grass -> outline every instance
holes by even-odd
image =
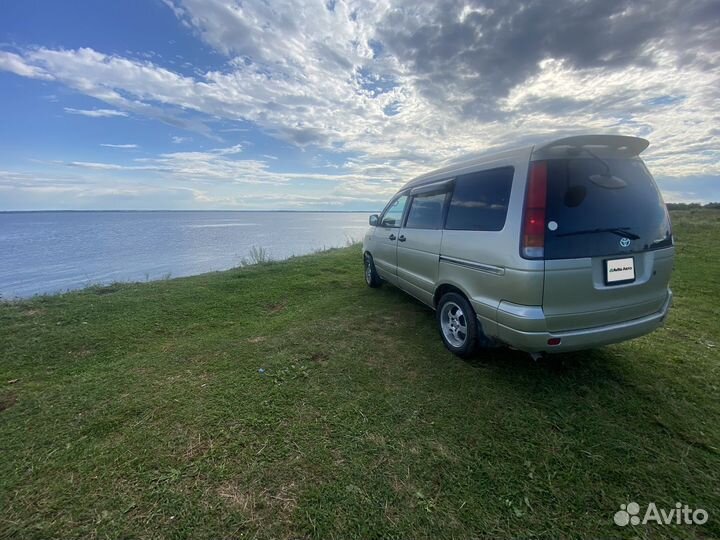
[[[445,351],[437,334],[432,312],[390,286],[373,291],[364,285],[358,247],[190,278],[106,287],[0,305],[0,536],[8,538],[85,538],[390,537],[402,538],[497,537],[720,537],[720,272],[720,211],[693,210],[673,213],[678,253],[672,285],[677,298],[666,326],[652,335],[620,345],[533,362],[526,354],[502,349],[479,354],[474,361],[462,361]],[[678,501],[709,512],[707,525],[616,527],[611,519],[620,505],[632,501],[670,509]]]
[[[258,246],[252,246],[247,257],[243,258],[240,266],[244,266],[256,264],[264,264],[272,262],[271,258],[268,252],[265,248]]]

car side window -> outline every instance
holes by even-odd
[[[391,202],[389,206],[385,210],[380,221],[380,225],[384,227],[400,227],[404,211],[408,197],[405,195],[401,195]]]
[[[506,219],[514,171],[514,167],[503,167],[459,176],[456,181],[446,220],[445,229],[452,230],[498,231],[503,229]]]
[[[447,194],[447,192],[416,195],[412,198],[405,227],[412,229],[438,229],[442,228],[443,209]]]

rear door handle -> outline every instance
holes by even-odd
[[[396,236],[395,235],[391,233],[389,237],[387,237],[391,240],[395,240],[396,238]]]
[[[401,243],[402,242],[406,241],[406,237],[404,235],[400,235],[398,239]]]

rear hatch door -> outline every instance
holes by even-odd
[[[543,297],[543,308],[550,332],[596,327],[638,318],[659,311],[666,299],[673,257],[672,236],[668,213],[653,178],[639,157],[606,155],[579,150],[573,156],[547,160],[547,197],[545,243],[545,277]]]

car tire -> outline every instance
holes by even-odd
[[[381,286],[382,280],[377,272],[371,255],[367,254],[364,257],[364,270],[365,280],[367,285],[372,288],[376,288]]]
[[[463,358],[467,358],[473,355],[477,348],[479,331],[475,312],[466,298],[459,293],[451,292],[443,295],[437,305],[436,318],[441,337],[447,349],[454,354]]]

